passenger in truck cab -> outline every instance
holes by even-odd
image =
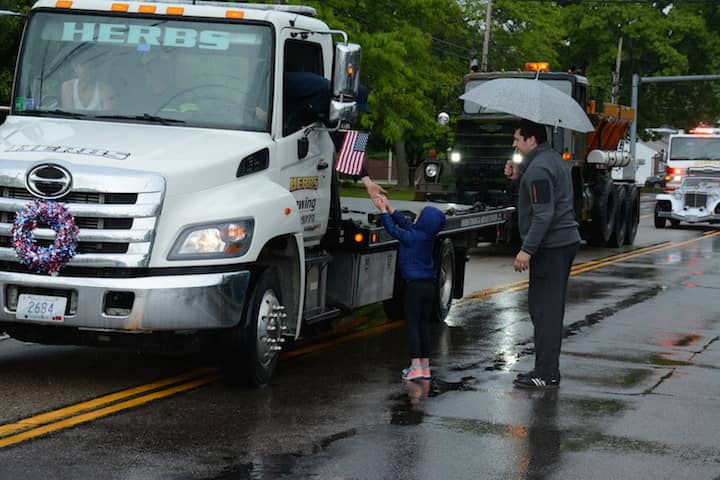
[[[115,97],[111,88],[105,83],[98,79],[95,62],[87,59],[80,59],[76,58],[72,63],[72,69],[75,77],[64,82],[61,88],[61,98],[63,108],[75,111],[98,111],[109,110],[115,107]]]

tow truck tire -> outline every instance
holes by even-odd
[[[627,185],[626,197],[627,207],[627,223],[626,234],[624,242],[625,245],[633,245],[638,229],[640,214],[640,192],[636,185]]]
[[[436,311],[435,320],[440,323],[444,322],[450,310],[453,296],[455,277],[455,251],[454,246],[451,240],[446,238],[442,240],[437,250],[437,254],[435,259],[436,283]]]
[[[626,190],[623,184],[615,186],[616,194],[616,209],[614,226],[610,238],[607,243],[607,246],[612,247],[618,247],[624,244],[626,236],[628,221],[628,214],[626,196]]]
[[[280,324],[274,320],[272,314],[283,313],[277,307],[282,307],[278,276],[275,269],[267,269],[260,273],[249,297],[246,309],[246,316],[234,330],[230,346],[223,359],[223,368],[227,380],[232,384],[255,387],[262,387],[268,384],[277,366],[280,352],[271,350],[273,343],[268,340],[281,338]]]
[[[593,188],[593,204],[591,213],[592,223],[592,229],[590,242],[595,245],[605,245],[609,241],[614,229],[617,206],[616,197],[616,190],[612,181],[610,178],[606,178]]]
[[[654,220],[654,225],[656,229],[664,228],[666,224],[666,217],[661,217],[657,214],[661,211],[666,211],[667,209],[662,202],[657,202],[655,207]]]

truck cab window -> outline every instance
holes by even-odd
[[[87,119],[154,122],[197,127],[261,131],[269,130],[272,33],[269,27],[257,24],[219,23],[152,18],[114,17],[100,15],[67,15],[38,12],[30,19],[14,99],[15,114],[65,116]]]
[[[300,102],[297,93],[306,93],[313,89],[312,83],[314,74],[319,81],[320,77],[324,78],[322,48],[319,44],[305,41],[293,40],[288,40],[285,45],[284,52],[284,67],[285,77],[283,81],[283,135],[291,134],[309,123],[318,120],[327,99],[329,108],[329,87],[327,93],[327,98],[323,95],[312,95],[317,97],[314,102]],[[297,84],[289,85],[289,82],[299,82],[307,83],[299,88]],[[302,75],[303,72],[312,75]],[[312,103],[312,108],[307,107]]]

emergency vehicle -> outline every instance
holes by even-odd
[[[397,242],[385,233],[369,200],[344,204],[332,218],[334,148],[329,131],[356,118],[361,48],[315,17],[314,9],[300,6],[189,1],[165,3],[91,0],[39,0],[29,11],[19,54],[10,113],[0,130],[0,330],[19,340],[44,343],[143,346],[178,342],[205,343],[221,354],[228,377],[259,386],[270,381],[284,341],[298,338],[307,326],[339,316],[352,309],[382,301],[389,316],[402,318],[403,288],[397,277]],[[479,209],[469,205],[443,204],[448,222],[436,241],[437,291],[436,318],[444,319],[454,298],[462,297],[466,251],[475,245],[478,232],[504,223],[514,208]],[[18,212],[36,200],[46,206],[53,202],[69,212],[80,232],[76,255],[52,275],[34,272],[18,261],[27,255],[11,235],[17,231]],[[286,72],[313,72],[331,80],[333,98],[324,121],[302,122],[285,96]],[[30,247],[55,249],[56,232],[49,228],[34,228]],[[426,204],[412,201],[395,208],[416,212]]]
[[[688,167],[713,166],[720,166],[720,129],[708,126],[698,126],[685,133],[672,134],[669,138],[666,172],[666,190],[671,191],[679,187],[687,173]]]

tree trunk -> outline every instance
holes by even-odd
[[[408,168],[407,157],[405,149],[405,144],[403,140],[399,140],[395,142],[395,157],[397,171],[397,175],[398,185],[403,186],[409,186],[409,181]]]

